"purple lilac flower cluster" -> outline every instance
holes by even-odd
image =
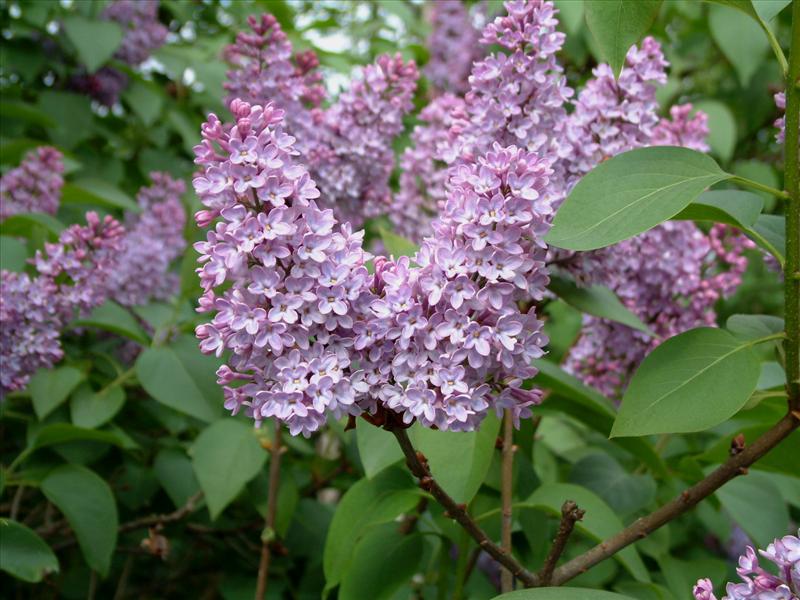
[[[87,73],[84,69],[72,76],[69,82],[70,87],[80,93],[88,96],[106,107],[111,107],[117,102],[121,93],[127,88],[128,78],[126,74],[113,67],[105,66],[93,73]]]
[[[292,56],[292,45],[272,15],[249,18],[251,32],[239,33],[235,44],[226,48],[225,55],[232,68],[227,75],[228,102],[238,99],[255,104],[273,103],[286,113],[284,129],[296,139],[296,146],[322,193],[320,202],[333,210],[338,220],[358,226],[367,218],[387,212],[392,202],[389,180],[394,164],[392,141],[403,129],[403,116],[411,110],[418,72],[413,61],[406,62],[399,56],[381,55],[375,63],[359,69],[350,86],[333,105],[323,111],[318,107],[325,97],[315,53],[309,51]]]
[[[43,146],[27,153],[19,166],[7,172],[0,180],[0,222],[17,213],[39,212],[54,215],[58,208],[61,189],[64,183],[63,176],[64,167],[62,154],[54,148]]]
[[[800,539],[796,536],[788,535],[773,541],[765,550],[759,550],[760,554],[775,565],[778,574],[774,575],[760,566],[758,556],[753,548],[748,546],[744,554],[739,558],[737,572],[743,583],[727,583],[726,594],[721,600],[796,600],[800,595]],[[718,600],[713,591],[713,583],[708,579],[700,579],[692,590],[696,600]]]
[[[119,223],[109,216],[102,219],[94,212],[86,214],[87,226],[73,225],[62,232],[58,242],[45,244],[45,253],[38,252],[33,262],[38,274],[32,277],[25,273],[0,271],[0,364],[0,395],[23,388],[36,370],[43,367],[50,367],[62,358],[63,353],[59,340],[61,329],[78,313],[83,313],[102,303],[107,298],[109,277],[115,266],[114,257],[124,231]]]
[[[774,122],[774,126],[779,130],[776,136],[776,141],[781,144],[784,143],[785,137],[785,115],[779,118]],[[785,92],[780,92],[775,94],[774,98],[776,105],[780,110],[785,111],[786,107],[786,99]]]
[[[186,245],[183,235],[186,219],[185,212],[180,198],[185,191],[184,181],[172,179],[167,173],[151,173],[152,186],[140,189],[137,198],[142,213],[128,215],[125,222],[127,231],[118,254],[118,267],[110,274],[110,288],[114,300],[125,306],[143,305],[153,299],[164,300],[173,295],[179,287],[178,275],[169,272],[170,265],[183,251]]]
[[[114,0],[105,9],[102,15],[104,19],[118,23],[122,27],[124,35],[121,43],[115,54],[117,58],[131,65],[137,65],[145,61],[153,51],[165,44],[168,32],[167,28],[159,22],[158,17],[159,0]]]
[[[429,4],[429,19],[432,29],[427,41],[427,46],[430,56],[423,72],[436,92],[441,93],[447,92],[463,96],[469,89],[468,79],[474,62],[482,58],[483,53],[479,45],[480,32],[474,26],[468,9],[461,0],[439,0]]]
[[[490,408],[513,407],[516,418],[526,415],[539,394],[521,389],[522,380],[535,374],[529,361],[541,355],[546,339],[533,312],[520,313],[518,299],[542,296],[547,282],[541,238],[549,220],[550,204],[544,199],[551,171],[548,162],[522,150],[496,148],[474,163],[460,165],[453,173],[443,216],[433,225],[437,234],[422,245],[412,269],[408,257],[392,262],[382,257],[375,260],[375,276],[368,275],[361,233],[353,233],[349,224],[338,225],[331,210],[321,210],[315,201],[321,194],[305,169],[292,161],[293,139],[281,130],[282,110],[235,101],[230,104],[237,125],[226,127],[212,114],[203,128],[203,143],[196,147],[196,161],[204,170],[193,183],[207,209],[196,215],[201,227],[221,219],[197,247],[203,264],[198,270],[205,293],[200,300],[200,311],[217,311],[211,322],[196,328],[203,352],[231,351],[230,363],[218,371],[219,383],[224,386],[227,407],[235,413],[243,407],[256,420],[274,416],[287,424],[292,434],[308,434],[319,428],[328,416],[375,411],[379,405],[402,414],[405,421],[417,420],[443,429],[464,430],[474,429]],[[220,297],[213,290],[224,283],[228,286]]]

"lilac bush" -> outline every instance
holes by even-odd
[[[18,213],[37,212],[54,215],[58,208],[63,180],[64,163],[61,153],[53,147],[42,146],[27,153],[19,166],[9,171],[0,178],[0,222]]]

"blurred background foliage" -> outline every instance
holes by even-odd
[[[198,287],[191,247],[180,262],[181,292],[176,298],[127,311],[99,310],[64,335],[66,358],[58,368],[38,373],[26,390],[9,396],[0,406],[3,470],[0,512],[25,526],[3,525],[0,588],[4,597],[123,598],[253,598],[266,503],[269,427],[254,432],[246,420],[223,416],[222,395],[213,378],[219,360],[200,355],[193,334]],[[42,1],[1,0],[0,5],[0,169],[8,171],[33,147],[52,144],[65,154],[67,184],[57,218],[63,225],[80,221],[88,208],[120,216],[154,169],[190,180],[193,150],[207,112],[226,114],[222,84],[227,69],[220,55],[250,14],[269,12],[276,16],[296,50],[315,49],[333,95],[346,86],[354,66],[371,62],[380,53],[398,51],[424,65],[429,27],[423,2],[396,0],[365,2],[285,0],[221,1],[161,0],[158,18],[169,30],[168,42],[136,69],[111,58],[114,48],[98,27],[103,0]],[[388,434],[367,426],[348,431],[334,421],[321,435],[286,440],[269,598],[318,598],[327,583],[340,598],[489,598],[496,595],[497,569],[436,506],[424,503]],[[765,400],[707,433],[641,439],[641,446],[608,440],[609,414],[585,409],[599,402],[592,391],[556,371],[541,384],[554,390],[540,411],[517,432],[516,498],[527,501],[516,517],[514,543],[526,566],[538,566],[556,527],[562,492],[574,494],[588,515],[568,553],[574,554],[663,501],[727,457],[729,435],[744,431],[747,441],[780,416],[782,400],[767,395],[776,384],[764,371]],[[774,187],[781,187],[781,148],[774,142],[775,94],[782,80],[765,38],[747,16],[726,7],[689,0],[667,0],[650,33],[662,42],[671,67],[669,81],[659,92],[662,106],[689,101],[709,114],[712,153],[724,169]],[[733,481],[695,511],[575,580],[573,584],[612,589],[638,599],[685,599],[699,576],[721,581],[733,572],[732,560],[748,537],[762,545],[787,531],[800,512],[796,434],[744,478]],[[417,434],[431,465],[494,537],[499,537],[499,453],[494,447],[498,423],[487,422],[478,434]],[[571,86],[579,89],[599,59],[579,0],[556,0],[567,42],[561,57]],[[734,313],[781,314],[781,282],[755,253],[740,290],[717,308],[721,323]],[[70,78],[85,66],[111,65],[129,78],[119,101],[109,108],[70,88]],[[53,232],[33,222],[24,232],[0,230],[2,268],[18,271]],[[547,306],[550,360],[554,367],[579,331],[580,313],[558,299]],[[753,0],[786,48],[789,34],[786,1]],[[137,359],[126,364],[115,351],[130,340],[141,346]],[[417,533],[400,536],[396,519],[418,514]],[[163,526],[148,529],[139,519],[168,514]],[[411,116],[395,150],[403,150],[416,117]],[[424,78],[415,97],[418,110],[428,101]],[[199,207],[191,191],[183,198],[189,216]],[[503,7],[494,0],[477,7],[492,15]],[[185,236],[190,243],[201,235],[190,220]],[[767,212],[782,209],[767,195]]]

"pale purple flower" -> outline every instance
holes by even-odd
[[[167,28],[158,21],[158,0],[114,0],[103,10],[102,18],[118,23],[123,29],[123,39],[115,54],[117,58],[131,65],[137,65],[145,61],[153,51],[159,48],[165,43],[168,32]]]
[[[53,147],[42,146],[27,153],[18,167],[10,170],[0,178],[0,222],[15,214],[37,212],[54,215],[58,208],[63,180],[64,163],[61,153]]]

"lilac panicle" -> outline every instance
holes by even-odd
[[[423,72],[436,92],[447,92],[459,95],[465,94],[469,89],[468,79],[473,63],[484,55],[479,45],[480,32],[475,28],[466,5],[460,0],[439,0],[428,4],[430,9],[429,18],[432,30],[427,42],[430,57]]]
[[[76,314],[84,313],[105,301],[109,290],[109,277],[115,266],[114,260],[123,232],[121,225],[111,217],[100,218],[96,213],[90,212],[86,214],[87,226],[74,225],[62,231],[58,243],[46,243],[44,252],[38,252],[33,262],[37,272],[36,276],[2,270],[0,277],[0,396],[12,391],[22,389],[36,370],[43,367],[50,367],[62,358],[63,353],[59,340],[60,332]]]
[[[180,198],[185,191],[184,181],[172,179],[167,173],[151,173],[152,186],[140,189],[137,199],[142,213],[128,215],[125,223],[127,231],[118,254],[118,265],[110,277],[110,287],[114,301],[126,306],[144,305],[152,300],[165,300],[175,294],[180,285],[177,275],[169,271],[171,263],[182,253],[186,245],[183,235],[186,219],[185,212]]]
[[[117,58],[131,65],[137,65],[145,61],[153,51],[159,48],[165,43],[168,32],[167,28],[158,21],[158,0],[114,0],[105,9],[102,15],[104,19],[118,23],[123,29],[123,39],[115,54]]]
[[[53,147],[42,146],[27,153],[19,166],[7,172],[0,180],[0,222],[18,213],[40,212],[54,215],[58,208],[61,190],[64,184],[63,175],[64,167],[62,154]]]
[[[316,204],[321,194],[305,169],[293,161],[293,139],[281,130],[283,115],[279,109],[234,101],[230,107],[238,122],[232,127],[223,125],[213,114],[203,127],[203,143],[196,147],[196,162],[203,170],[194,180],[195,189],[207,209],[196,215],[200,226],[216,223],[204,242],[196,244],[203,266],[198,269],[204,291],[199,310],[217,312],[211,321],[196,328],[204,353],[231,351],[229,363],[217,372],[230,411],[244,410],[257,421],[272,416],[286,423],[292,434],[310,434],[323,424],[327,416],[355,415],[382,407],[400,413],[408,423],[416,418],[425,425],[454,430],[473,430],[490,409],[512,408],[516,418],[527,415],[539,394],[521,389],[522,380],[535,374],[529,362],[540,355],[546,340],[534,312],[520,313],[517,300],[542,297],[547,280],[541,236],[547,227],[550,204],[545,198],[551,170],[547,161],[523,150],[496,147],[477,161],[455,168],[442,217],[433,224],[436,235],[424,242],[412,269],[407,257],[394,262],[379,256],[375,261],[375,275],[368,275],[362,233],[353,233],[349,224],[338,225],[332,211]],[[214,288],[227,285],[219,296]]]
[[[726,588],[726,594],[720,600],[796,600],[800,594],[800,530],[797,536],[789,535],[776,539],[764,550],[759,550],[758,555],[751,546],[747,547],[743,555],[739,557],[737,573],[743,582],[739,583],[728,582]],[[692,590],[696,600],[718,600],[713,591],[713,583],[708,579],[700,579]],[[759,566],[759,554],[775,565],[777,576]]]

